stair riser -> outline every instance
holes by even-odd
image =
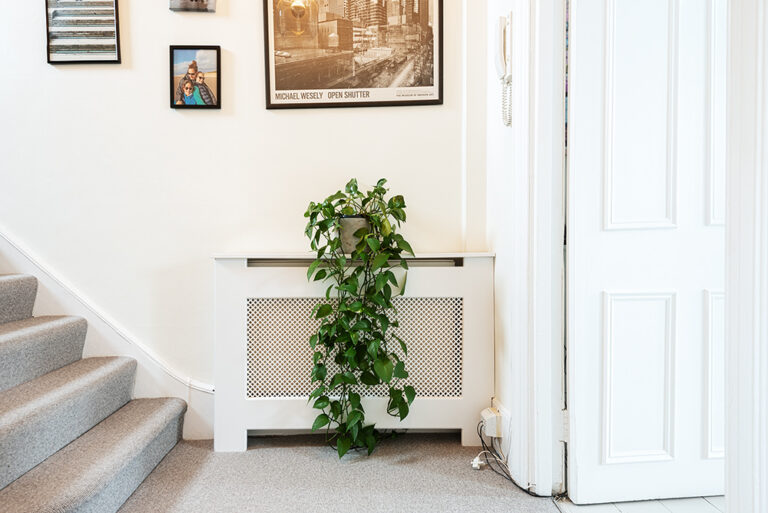
[[[179,415],[169,423],[157,437],[138,455],[99,493],[73,511],[80,513],[108,513],[117,512],[124,503],[181,438],[183,423],[183,415]]]
[[[11,388],[77,361],[81,359],[87,330],[87,322],[83,319],[77,319],[44,331],[24,334],[14,337],[9,337],[0,346],[0,392]]]
[[[0,277],[0,323],[10,322],[25,319],[31,317],[37,291],[37,281],[34,277],[28,276],[22,277]]]
[[[136,362],[132,361],[130,365],[124,365],[93,383],[86,389],[69,395],[46,409],[27,416],[21,422],[0,428],[0,490],[35,466],[97,424],[129,401],[133,390]]]

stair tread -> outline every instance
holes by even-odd
[[[186,411],[186,402],[175,398],[159,398],[155,399],[139,399],[131,401],[91,429],[0,491],[0,503],[12,507],[11,511],[24,512],[54,512],[73,511],[108,485],[128,463],[139,456],[170,422]]]
[[[20,421],[33,412],[44,408],[49,404],[54,404],[93,386],[94,382],[109,379],[112,374],[127,366],[136,367],[136,362],[132,358],[124,357],[96,357],[83,359],[0,393],[0,433],[5,426]]]
[[[38,316],[4,323],[0,324],[0,344],[12,337],[31,335],[44,330],[72,324],[77,324],[85,321],[82,317],[72,316]]]

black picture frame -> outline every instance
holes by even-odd
[[[221,109],[221,48],[217,45],[171,45],[169,48],[169,67],[170,89],[170,107],[176,109]],[[175,51],[184,51],[187,56],[191,52],[200,50],[207,51],[215,51],[215,71],[216,75],[215,86],[215,91],[210,90],[210,82],[206,83],[215,100],[215,104],[197,104],[193,105],[185,104],[178,104],[179,99],[177,95],[181,82],[188,74],[181,75],[174,67],[186,61],[176,62],[175,57]],[[201,70],[197,73],[201,72],[207,77],[212,73],[209,68],[208,70]]]
[[[408,4],[428,5],[429,21],[407,22],[406,14],[402,15],[403,27],[408,26],[409,33],[404,38],[419,38],[417,52],[413,52],[414,45],[408,42],[392,44],[388,47],[393,53],[382,59],[395,61],[378,64],[394,71],[402,70],[404,65],[413,66],[412,59],[419,58],[422,64],[426,62],[432,68],[432,83],[428,87],[416,86],[395,87],[391,86],[381,86],[365,87],[365,80],[360,81],[364,86],[349,87],[350,82],[342,79],[343,87],[288,88],[277,85],[277,64],[286,64],[291,58],[291,54],[279,63],[276,47],[274,29],[276,18],[286,20],[287,16],[276,16],[281,3],[294,4],[289,0],[263,0],[266,95],[266,109],[356,107],[431,105],[442,105],[444,84],[444,45],[443,0],[414,0]],[[342,25],[343,18],[326,19],[325,22],[335,23],[336,32],[321,29],[318,15],[317,28],[318,42],[322,34],[335,33],[337,38],[335,52],[341,53],[349,50],[349,37],[345,38],[338,35],[352,30],[352,66],[354,71],[356,53],[361,53],[357,41],[361,29],[349,20]],[[303,60],[294,60],[297,69],[286,72],[283,76],[303,77],[312,76],[311,57]],[[386,28],[382,25],[377,28],[375,37],[389,44],[391,27],[388,20]],[[320,4],[319,0],[304,0],[309,7],[307,26],[312,24],[311,4],[316,4],[319,14]],[[329,54],[313,58],[324,63],[328,56],[332,61],[334,56]],[[370,0],[348,0],[353,3],[357,2],[371,6]],[[422,53],[431,49],[432,57],[424,60]],[[302,62],[307,63],[308,74],[301,69]],[[326,43],[321,42],[314,47],[322,49]],[[348,70],[349,65],[341,64],[339,68]],[[344,17],[351,10],[348,5]],[[343,49],[342,40],[347,42]],[[404,0],[400,5],[407,6]],[[384,94],[385,88],[390,95]],[[367,33],[361,37],[368,37]]]
[[[121,59],[118,0],[101,0],[97,3],[102,4],[106,1],[112,1],[113,9],[103,5],[90,6],[87,2],[79,2],[71,0],[45,0],[46,36],[46,59],[49,64],[121,64]],[[93,40],[87,43],[52,45],[52,39],[57,40],[77,39],[81,41]],[[114,52],[105,52],[106,47],[110,44],[103,41],[114,39]],[[114,57],[106,58],[81,58],[87,55],[97,57],[101,55],[109,55]],[[109,10],[113,10],[114,24],[109,23]],[[74,17],[75,10],[79,10],[86,15]],[[52,49],[62,50],[63,47],[70,51],[58,51],[52,52]],[[75,38],[74,34],[85,37]],[[62,58],[52,57],[52,53]],[[87,5],[76,5],[83,3]],[[92,47],[91,51],[87,47]]]

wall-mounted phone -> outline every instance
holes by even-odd
[[[512,122],[512,114],[511,112],[512,104],[512,11],[506,16],[499,17],[497,28],[496,37],[497,46],[496,51],[496,63],[497,73],[502,85],[502,118],[506,126],[511,126]]]

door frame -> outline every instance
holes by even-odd
[[[765,149],[768,132],[768,53],[765,49],[768,42],[768,10],[762,0],[729,1],[729,38],[727,99],[726,252],[726,430],[726,497],[727,511],[745,513],[768,511],[768,156]]]
[[[520,54],[529,56],[518,89],[523,97],[517,105],[527,105],[527,110],[514,117],[514,130],[526,138],[523,151],[528,189],[528,207],[527,226],[513,227],[526,234],[527,302],[519,305],[521,318],[526,319],[525,340],[515,341],[517,357],[514,362],[513,375],[523,377],[517,383],[521,389],[519,394],[523,408],[512,412],[510,422],[514,445],[510,449],[510,468],[516,481],[536,495],[547,496],[561,494],[566,490],[565,464],[567,435],[565,391],[564,298],[565,276],[564,246],[565,208],[565,36],[567,0],[510,0],[516,28],[513,45],[520,45]]]
[[[726,498],[728,510],[746,513],[768,510],[768,392],[768,302],[768,152],[762,151],[768,137],[768,65],[768,10],[760,0],[729,1],[729,40],[727,102],[727,118],[726,315],[726,416]],[[563,266],[555,264],[557,252],[562,250],[565,157],[562,151],[562,122],[565,118],[560,87],[551,85],[565,83],[563,27],[567,0],[527,1],[529,34],[514,39],[530,51],[526,80],[530,96],[529,109],[518,122],[529,127],[531,137],[527,144],[530,206],[527,244],[530,261],[527,352],[517,369],[530,376],[519,393],[530,398],[526,411],[510,419],[512,430],[522,434],[527,443],[509,456],[514,465],[527,470],[518,477],[538,495],[561,492],[562,464],[557,455],[558,448],[569,439],[568,426],[563,421],[560,395],[565,375],[563,347],[565,326]],[[560,194],[560,201],[551,201]]]

